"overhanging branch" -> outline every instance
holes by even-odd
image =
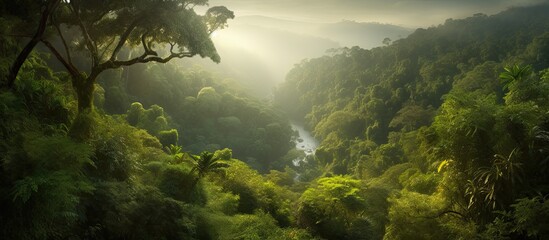
[[[191,57],[195,55],[195,54],[188,52],[182,52],[180,53],[173,53],[166,57],[161,57],[145,53],[138,57],[125,61],[108,61],[104,63],[99,66],[99,69],[111,69],[118,68],[124,66],[130,66],[139,63],[146,63],[151,62],[166,63],[175,58],[180,58]]]
[[[112,62],[116,65],[123,66],[127,66],[132,65],[138,63],[143,63],[154,62],[165,63],[175,58],[179,58],[190,57],[194,56],[193,54],[189,53],[185,52],[187,53],[173,53],[168,56],[163,58],[161,57],[148,55],[146,56],[142,55],[142,56],[131,60],[125,61],[118,61]]]
[[[54,55],[63,65],[67,70],[73,77],[76,77],[80,75],[80,73],[72,63],[67,61],[57,49],[48,41],[43,39],[41,41]]]
[[[109,57],[110,61],[112,61],[116,60],[116,57],[121,49],[124,45],[131,33],[136,27],[138,22],[138,20],[135,20],[126,30],[120,37],[120,38],[117,45],[113,51],[113,52],[110,58]]]

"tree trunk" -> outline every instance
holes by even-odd
[[[77,94],[78,108],[78,113],[83,112],[89,110],[93,110],[93,103],[94,85],[95,79],[91,79],[90,77],[86,78],[81,77],[73,80],[73,87],[75,90]]]
[[[75,91],[77,95],[78,109],[78,114],[73,122],[69,131],[69,136],[75,140],[78,141],[84,142],[88,140],[92,137],[93,130],[96,123],[96,115],[93,110],[93,99],[95,78],[94,78],[72,75],[72,84]]]

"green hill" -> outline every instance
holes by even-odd
[[[356,47],[340,49],[327,56],[304,61],[291,70],[285,82],[277,89],[275,102],[292,116],[305,122],[321,142],[312,165],[321,180],[334,175],[349,175],[362,181],[365,188],[379,193],[365,197],[368,211],[374,203],[382,216],[371,213],[355,213],[354,217],[367,219],[375,236],[384,235],[384,239],[529,239],[546,238],[546,217],[548,186],[547,150],[549,126],[549,24],[548,5],[526,8],[513,8],[492,16],[480,14],[461,20],[449,19],[442,25],[425,29],[418,29],[407,38],[395,41],[389,46],[367,50]],[[307,225],[326,238],[337,239],[332,234],[342,226],[333,223]],[[305,213],[310,221],[320,221],[317,211]]]

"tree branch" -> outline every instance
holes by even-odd
[[[151,43],[147,44],[146,39],[147,32],[143,34],[142,33],[141,40],[142,44],[146,55],[152,55],[157,56],[158,54],[154,51],[151,49],[150,44]]]
[[[108,59],[111,61],[115,61],[118,53],[124,45],[127,39],[135,28],[136,27],[139,20],[135,20],[126,30],[120,37],[120,38],[117,45],[113,51],[113,52],[110,58]]]
[[[45,45],[64,66],[71,75],[76,78],[80,75],[80,73],[75,66],[71,63],[67,61],[63,57],[61,53],[48,41],[43,39],[43,40],[40,41]]]
[[[165,58],[158,57],[156,56],[144,58],[140,63],[154,62],[165,63],[175,58],[179,58],[190,57],[194,56],[193,54],[189,53],[179,53],[175,54],[172,54]]]
[[[107,44],[106,45],[106,46],[100,56],[99,59],[105,59],[102,57],[104,57],[108,50],[115,41],[115,38],[111,38],[113,39]]]
[[[174,43],[169,42],[171,43],[169,43],[170,47],[170,54],[174,54],[173,50],[176,44]]]
[[[34,35],[19,54],[10,68],[7,78],[7,87],[12,88],[17,76],[20,69],[27,58],[34,48],[40,41],[44,34],[47,24],[50,15],[54,12],[61,0],[51,0],[46,7],[42,13],[40,20],[39,25]]]
[[[139,63],[145,63],[152,62],[165,63],[175,58],[180,58],[191,57],[197,55],[189,52],[183,52],[179,53],[173,53],[168,56],[163,58],[145,53],[138,57],[125,61],[108,61],[100,65],[96,68],[100,70],[113,69],[118,68],[124,66],[128,66]]]
[[[80,28],[83,34],[86,44],[87,47],[90,52],[90,53],[92,60],[92,66],[97,66],[99,63],[97,48],[97,47],[92,40],[92,39],[80,16],[79,9],[76,5],[76,1],[72,1],[68,3],[71,7],[71,10],[75,15],[77,19],[78,23],[78,25]]]
[[[62,33],[58,24],[54,23],[53,24],[53,25],[57,31],[58,35],[59,35],[65,50],[67,57],[68,62],[72,64],[72,61],[70,53],[69,48],[65,39]],[[53,22],[53,17],[52,20]]]

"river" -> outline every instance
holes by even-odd
[[[299,136],[296,141],[296,149],[304,151],[307,156],[310,155],[314,154],[314,153],[317,148],[319,144],[318,140],[314,138],[310,132],[304,129],[303,125],[299,123],[292,121],[290,123],[293,130],[298,132]],[[297,158],[292,161],[294,165],[295,166],[299,166],[302,161],[306,161],[306,157],[302,159]]]

